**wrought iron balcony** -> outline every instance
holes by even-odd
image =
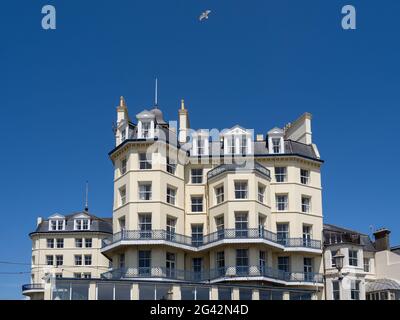
[[[104,248],[118,242],[125,240],[142,241],[157,240],[161,240],[173,243],[185,245],[193,248],[197,248],[201,250],[204,246],[223,240],[248,239],[263,239],[284,247],[290,248],[297,247],[317,249],[321,249],[321,241],[305,238],[284,238],[270,231],[259,228],[254,228],[250,229],[224,229],[205,235],[201,238],[194,238],[187,236],[170,232],[165,230],[150,230],[146,231],[136,230],[126,230],[116,233],[112,237],[104,239],[102,242],[102,247]]]
[[[318,283],[322,283],[322,274],[310,272],[306,273],[302,272],[289,272],[265,266],[227,266],[216,269],[206,270],[197,272],[184,270],[180,270],[163,267],[145,267],[139,268],[133,267],[129,268],[115,269],[102,274],[101,277],[107,279],[112,279],[151,278],[160,278],[172,280],[196,282],[225,281],[231,278],[258,278],[262,277],[291,283],[295,282]]]
[[[39,284],[36,283],[32,284],[26,284],[22,285],[22,292],[33,290],[44,290],[44,284]]]

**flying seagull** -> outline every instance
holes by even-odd
[[[208,19],[208,16],[211,12],[211,10],[207,10],[201,14],[199,18],[199,21],[201,21],[205,19]]]

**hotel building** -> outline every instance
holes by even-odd
[[[112,269],[101,276],[104,281],[100,286],[100,292],[111,292],[112,282],[130,286],[131,298],[144,299],[161,297],[175,299],[201,297],[211,299],[231,299],[248,297],[256,299],[269,299],[273,296],[283,299],[300,297],[319,300],[323,297],[322,228],[322,210],[320,169],[322,164],[317,147],[312,142],[311,115],[306,113],[294,122],[282,128],[274,128],[265,135],[258,134],[237,125],[223,131],[190,128],[189,115],[183,101],[179,113],[179,126],[166,122],[158,106],[138,113],[134,122],[130,118],[125,100],[121,97],[117,112],[115,135],[116,146],[109,154],[114,166],[114,190],[113,235],[103,241],[101,252],[112,261]],[[99,296],[99,287],[91,294]],[[109,288],[101,288],[106,283]]]

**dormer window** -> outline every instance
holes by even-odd
[[[201,138],[199,138],[197,142],[197,154],[200,155],[204,155],[205,153],[205,140]]]
[[[244,135],[242,135],[240,141],[240,153],[243,155],[247,154],[247,137]]]
[[[227,153],[230,154],[234,154],[235,152],[235,141],[234,136],[229,137],[225,138],[227,139]]]
[[[88,219],[75,219],[74,222],[74,230],[79,230],[77,231],[86,230],[90,230],[90,220]]]
[[[55,219],[53,220],[49,220],[49,231],[60,231],[65,230],[65,220],[59,219]]]
[[[280,138],[274,138],[273,140],[272,138],[273,149],[273,153],[277,154],[281,153],[281,149],[280,146],[281,146],[280,142]]]
[[[285,150],[284,149],[284,132],[282,129],[278,128],[274,128],[268,132],[268,145],[269,153],[272,154],[284,154]]]
[[[199,156],[208,155],[209,153],[209,139],[208,132],[204,131],[200,131],[193,136],[193,140],[192,149],[193,155]]]
[[[252,131],[243,128],[239,126],[236,126],[228,130],[223,133],[224,149],[224,154],[229,155],[247,155],[252,153]]]
[[[150,138],[151,136],[151,123],[149,122],[143,122],[142,125],[142,137],[146,139],[146,138]]]

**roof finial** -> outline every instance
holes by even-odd
[[[87,213],[88,211],[88,188],[89,188],[88,185],[88,181],[86,181],[86,189],[85,204],[85,209],[84,209]]]
[[[158,103],[158,78],[156,78],[155,81],[155,106],[157,109]]]
[[[181,99],[181,110],[185,110],[185,108],[184,99]]]
[[[120,107],[126,107],[126,105],[125,100],[123,96],[121,96],[120,99]]]

